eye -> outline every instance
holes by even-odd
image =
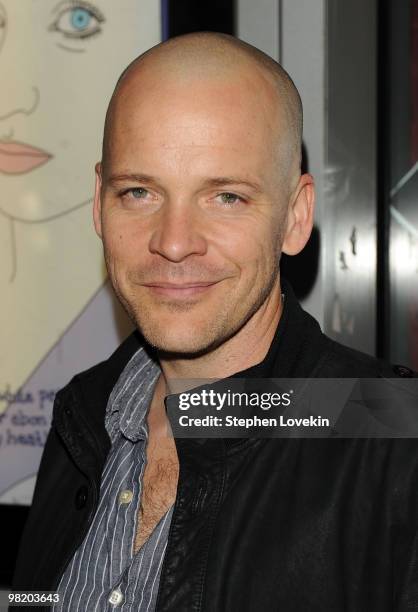
[[[242,198],[236,194],[229,192],[224,192],[219,194],[215,197],[220,198],[221,205],[222,204],[228,207],[229,206],[233,206],[237,204],[242,203],[244,202],[243,198]]]
[[[123,207],[128,209],[148,211],[149,212],[155,209],[159,201],[158,197],[147,189],[138,185],[137,187],[126,188],[118,193],[121,202]]]
[[[149,192],[145,188],[141,187],[137,187],[133,188],[130,188],[126,190],[123,191],[121,195],[124,196],[130,195],[133,199],[144,199]]]
[[[87,38],[101,32],[100,24],[104,22],[104,18],[95,7],[82,1],[77,4],[72,3],[72,6],[65,9],[61,12],[56,21],[52,24],[50,29],[61,32],[65,37],[82,39]]]

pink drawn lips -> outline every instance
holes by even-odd
[[[7,174],[23,174],[47,162],[53,156],[42,150],[26,144],[15,142],[6,142],[0,141],[0,172]]]

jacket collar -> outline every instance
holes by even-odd
[[[260,363],[233,375],[233,377],[270,378],[309,377],[318,363],[319,355],[323,354],[327,341],[317,321],[302,309],[288,281],[282,278],[281,283],[282,292],[285,296],[282,314],[271,344],[266,356]]]

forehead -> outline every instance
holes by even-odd
[[[256,75],[243,74],[212,79],[202,78],[164,78],[138,73],[135,78],[124,84],[113,103],[107,136],[111,158],[119,161],[141,153],[144,149],[160,149],[168,154],[192,153],[196,156],[212,149],[223,150],[225,155],[234,151],[253,157],[270,155],[278,127],[277,96],[271,91],[271,87]]]

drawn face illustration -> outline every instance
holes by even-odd
[[[94,234],[91,209],[94,190],[94,166],[101,156],[101,140],[106,107],[118,77],[124,68],[139,54],[161,40],[160,0],[0,0],[0,281],[2,288],[0,320],[8,323],[0,325],[0,388],[14,392],[30,381],[43,359],[71,326],[105,281],[101,243]],[[0,412],[5,409],[5,402],[0,399]]]
[[[0,0],[0,81],[3,85],[0,101],[0,213],[7,217],[28,222],[45,221],[68,212],[90,201],[94,184],[93,165],[100,157],[100,139],[106,107],[118,74],[133,57],[160,40],[158,12],[160,0],[63,0]]]

